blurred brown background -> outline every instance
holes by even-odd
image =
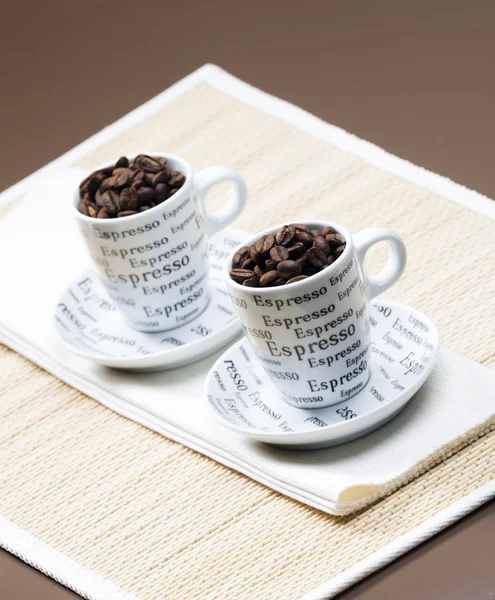
[[[78,3],[56,0],[47,2],[3,3],[0,25],[1,94],[0,99],[0,190],[55,158],[208,61],[216,63],[242,79],[291,102],[398,155],[494,198],[495,194],[495,76],[495,2],[488,0],[332,0],[307,2],[256,0],[246,2],[221,0],[169,2],[165,0],[145,2],[90,0]],[[494,556],[495,504],[491,504],[341,596],[346,599],[416,598],[483,599],[495,597]],[[0,550],[0,599],[66,599],[76,596],[4,552]]]

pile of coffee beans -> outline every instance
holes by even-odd
[[[165,201],[178,191],[183,185],[186,177],[178,171],[169,169],[166,159],[159,157],[155,158],[140,153],[131,164],[127,157],[123,156],[112,166],[95,171],[83,180],[79,186],[80,198],[77,208],[84,215],[100,219],[117,218],[129,216],[145,211]]]
[[[330,226],[323,229],[311,229],[307,226],[302,224],[289,224],[282,227],[273,235],[262,236],[253,245],[240,248],[233,256],[230,277],[236,282],[244,286],[253,287],[270,287],[291,284],[305,279],[321,271],[334,262],[343,253],[346,243],[346,239]]]

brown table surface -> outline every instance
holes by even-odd
[[[0,98],[0,189],[6,188],[207,62],[214,62],[246,81],[287,100],[402,157],[490,196],[495,197],[495,75],[495,3],[491,0],[334,0],[306,2],[245,1],[169,2],[162,0],[137,3],[126,0],[73,2],[54,0],[50,2],[8,3],[2,9],[0,44],[2,94]],[[340,596],[346,599],[418,598],[481,599],[495,597],[494,556],[495,503],[491,503]],[[0,599],[68,599],[76,596],[7,553],[0,550]]]

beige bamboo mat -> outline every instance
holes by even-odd
[[[289,499],[186,448],[117,415],[59,381],[4,347],[0,352],[0,515],[142,600],[255,599],[296,599],[397,539],[492,479],[495,473],[495,432],[485,436],[366,511],[350,517],[332,517]],[[172,151],[186,156],[197,169],[213,164],[232,164],[247,180],[250,193],[249,207],[235,225],[253,231],[283,221],[315,217],[337,220],[353,230],[380,224],[397,230],[407,243],[409,260],[405,275],[386,297],[411,304],[437,321],[444,346],[492,368],[495,364],[495,319],[494,222],[388,173],[222,93],[206,84],[202,84],[76,163],[89,168],[118,155],[135,151]],[[383,258],[379,251],[370,258],[374,269]]]

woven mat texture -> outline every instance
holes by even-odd
[[[495,432],[491,432],[367,510],[350,517],[333,517],[298,503],[114,413],[56,379],[5,347],[0,347],[0,514],[86,567],[106,577],[141,600],[272,599],[294,600],[386,545],[493,478],[495,471]],[[186,156],[196,170],[214,164],[232,164],[247,180],[250,194],[249,206],[235,225],[254,231],[284,221],[321,217],[341,222],[354,231],[375,224],[393,228],[405,239],[409,254],[405,275],[386,296],[410,304],[427,313],[439,326],[443,345],[491,368],[495,366],[495,318],[494,223],[471,211],[372,166],[202,83],[140,124],[78,161],[77,166],[92,168],[119,155],[136,151],[172,151]],[[370,269],[377,269],[384,257],[379,249],[370,258]],[[222,189],[211,202],[213,206],[222,200]]]

